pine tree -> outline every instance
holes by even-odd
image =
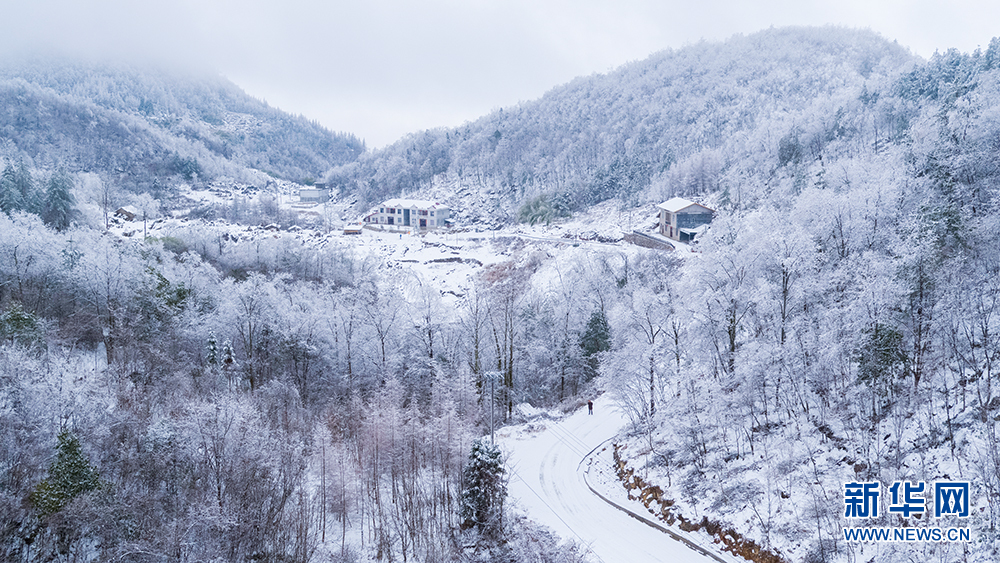
[[[586,379],[590,380],[597,375],[599,367],[599,353],[609,351],[611,347],[611,332],[604,310],[598,310],[591,315],[584,333],[581,337],[579,344],[586,361]]]
[[[9,341],[27,347],[31,347],[42,342],[42,327],[36,316],[24,310],[20,302],[12,301],[6,310],[0,313],[0,339]]]
[[[43,518],[64,509],[72,500],[85,493],[96,490],[101,484],[98,473],[83,453],[78,439],[70,430],[63,430],[58,436],[57,458],[50,464],[48,477],[39,483],[31,494],[29,500],[39,511]]]
[[[219,351],[216,337],[214,331],[209,333],[208,340],[206,346],[206,361],[211,366],[216,366],[219,362]]]
[[[866,384],[881,396],[887,395],[895,381],[903,372],[907,358],[902,349],[903,336],[901,332],[892,327],[877,322],[873,327],[864,331],[867,338],[864,345],[856,352],[856,359],[858,366],[858,381]]]
[[[230,367],[235,363],[234,352],[231,341],[227,339],[224,343],[222,349],[222,362],[225,367]]]
[[[73,185],[72,179],[63,169],[52,175],[47,185],[44,204],[43,219],[46,223],[59,231],[64,230],[69,227],[75,212],[74,208],[75,202],[71,192]]]
[[[0,211],[8,214],[23,209],[23,203],[21,195],[17,185],[16,171],[13,166],[8,162],[0,176]]]
[[[473,443],[469,461],[463,471],[463,488],[460,506],[460,516],[463,528],[478,527],[485,534],[495,536],[501,532],[504,501],[507,493],[502,456],[498,446],[480,438]]]
[[[586,330],[582,336],[580,342],[581,347],[588,358],[600,352],[604,352],[610,350],[611,346],[611,337],[610,328],[606,316],[602,310],[598,310],[593,313],[588,322]]]
[[[35,188],[35,183],[30,171],[24,161],[20,159],[13,175],[13,179],[14,185],[20,200],[20,210],[32,213],[38,214],[41,208],[39,195]]]

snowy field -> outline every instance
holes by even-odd
[[[365,227],[360,234],[344,234],[342,217],[352,216],[346,203],[340,202],[310,206],[311,213],[331,219],[326,228],[290,227],[275,224],[264,226],[231,223],[221,219],[209,220],[162,216],[144,221],[138,216],[132,221],[114,218],[109,231],[126,239],[176,237],[204,256],[224,253],[242,255],[249,268],[264,254],[266,260],[282,254],[301,256],[310,251],[325,254],[350,256],[357,263],[372,268],[372,263],[406,293],[423,286],[436,289],[444,306],[457,309],[474,285],[474,280],[485,268],[506,262],[516,263],[534,258],[541,262],[549,262],[549,268],[580,262],[580,258],[601,255],[630,256],[645,250],[624,240],[625,235],[637,230],[654,235],[658,213],[654,205],[622,210],[619,202],[609,201],[551,225],[513,224],[494,229],[480,224],[457,224],[452,228],[422,233]],[[232,203],[233,197],[207,191],[188,192],[187,199],[203,205]],[[298,210],[297,195],[272,195],[285,213]],[[692,256],[691,247],[678,243],[674,256]],[[258,194],[247,196],[245,206],[257,205]],[[536,284],[559,274],[551,271],[547,276],[535,277]]]

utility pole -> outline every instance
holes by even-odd
[[[321,514],[321,542],[325,544],[326,520],[326,511],[327,507],[326,496],[326,465],[325,444],[326,438],[322,435],[321,458],[321,501],[322,505]]]
[[[495,399],[494,388],[495,382],[503,375],[498,371],[489,371],[484,374],[490,383],[490,426],[491,444],[495,446],[494,427],[494,409]]]
[[[494,428],[494,404],[495,400],[494,389],[494,384],[495,378],[491,377],[490,380],[491,393],[490,402],[490,419],[491,441],[491,445],[495,445]]]

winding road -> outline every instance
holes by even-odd
[[[548,527],[563,538],[575,540],[592,561],[607,563],[650,563],[659,562],[682,563],[716,563],[734,560],[721,554],[707,555],[696,551],[667,533],[654,528],[619,510],[591,491],[585,479],[586,463],[581,463],[590,452],[614,436],[626,421],[609,399],[603,397],[595,401],[594,415],[588,415],[585,408],[559,420],[538,419],[526,425],[504,428],[498,435],[498,443],[508,457],[507,467],[511,472],[508,492],[513,501],[534,520]]]

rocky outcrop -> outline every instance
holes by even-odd
[[[703,517],[699,520],[690,520],[683,515],[674,500],[667,498],[660,487],[648,483],[631,468],[620,454],[621,446],[614,444],[613,456],[615,472],[625,488],[630,500],[639,500],[653,516],[671,526],[676,525],[679,529],[687,532],[703,530],[713,537],[717,543],[723,544],[724,550],[754,563],[789,563],[778,553],[760,546],[754,540],[746,538],[726,524]]]

